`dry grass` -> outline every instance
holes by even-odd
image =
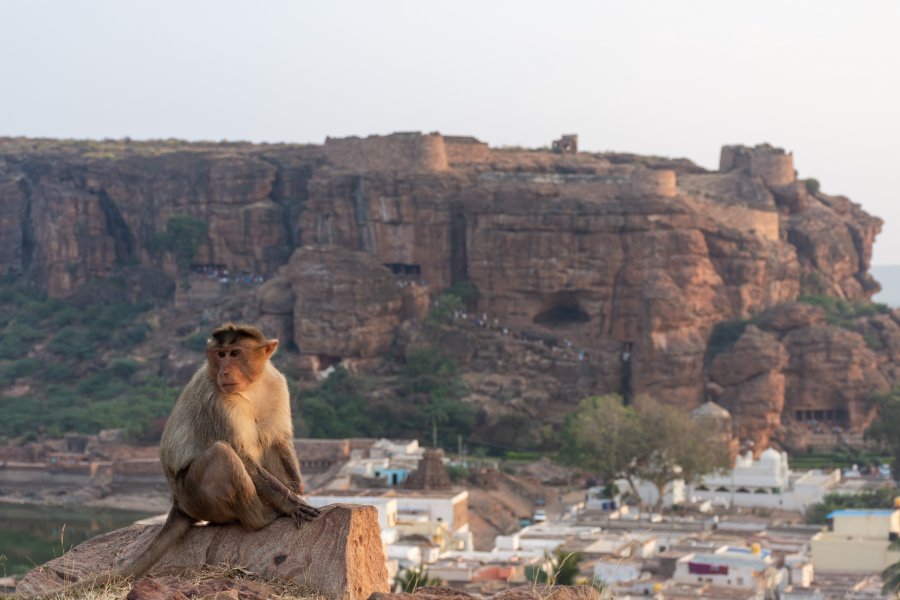
[[[268,588],[267,598],[275,600],[327,600],[326,597],[312,590],[307,586],[292,580],[265,580],[254,573],[237,566],[219,565],[221,566],[204,566],[193,571],[178,573],[177,580],[190,585],[198,586],[207,581],[219,579],[229,579],[234,581],[236,585],[243,581],[262,583]],[[59,593],[47,596],[44,600],[123,600],[133,587],[134,580],[117,580],[88,590],[80,590],[75,593]]]
[[[174,153],[217,153],[236,154],[251,153],[269,149],[291,149],[309,147],[309,144],[258,144],[242,141],[190,141],[175,139],[145,140],[115,139],[96,140],[92,139],[64,139],[9,137],[0,137],[0,155],[26,153],[56,153],[96,160],[117,160],[132,157],[151,157]]]

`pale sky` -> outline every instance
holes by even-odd
[[[508,1],[480,0],[340,1],[0,0],[0,135],[81,138],[167,138],[322,143],[325,137],[418,130],[473,135],[492,145],[544,146],[561,133],[577,133],[584,150],[611,150],[689,158],[708,168],[716,168],[721,145],[769,142],[793,152],[800,177],[817,177],[826,193],[846,195],[886,222],[875,248],[875,265],[900,263],[900,0],[810,0]]]

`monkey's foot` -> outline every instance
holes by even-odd
[[[298,502],[295,508],[290,514],[294,521],[296,526],[300,527],[301,523],[311,521],[317,518],[321,515],[321,511],[317,508],[310,505],[304,501],[298,499]]]

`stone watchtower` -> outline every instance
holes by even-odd
[[[552,150],[557,153],[564,154],[576,154],[578,150],[578,138],[577,134],[563,134],[561,138],[552,142]]]
[[[404,482],[403,487],[408,489],[425,490],[451,490],[452,486],[446,469],[443,462],[443,451],[439,449],[426,449],[423,457],[420,461],[417,470],[410,474]]]

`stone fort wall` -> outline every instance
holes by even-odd
[[[779,188],[794,182],[796,178],[792,154],[786,152],[782,149],[774,147],[768,144],[762,144],[752,147],[738,145],[734,146],[722,146],[719,171],[723,173],[734,170],[745,170],[761,178],[769,188]]]
[[[713,218],[726,227],[753,234],[770,241],[776,242],[779,238],[779,213],[774,210],[760,210],[734,204],[723,204],[713,201],[693,199],[687,201],[691,203],[700,214],[705,214]]]
[[[491,151],[489,146],[473,137],[463,136],[443,136],[438,133],[403,132],[382,136],[375,135],[366,137],[327,138],[324,147],[326,156],[331,164],[337,168],[358,171],[443,171],[452,166],[485,163],[491,160]]]
[[[514,183],[530,186],[552,185],[557,186],[562,197],[579,197],[600,200],[623,198],[639,198],[652,196],[673,197],[677,195],[677,180],[675,171],[667,169],[650,169],[642,168],[623,169],[616,173],[603,175],[585,174],[529,173],[488,171],[480,175],[480,180]]]
[[[656,195],[667,197],[672,197],[676,195],[677,191],[677,180],[675,171],[667,169],[654,169],[638,168],[631,174],[631,195],[639,197]]]
[[[488,144],[480,141],[473,137],[463,136],[444,136],[445,145],[448,163],[452,166],[457,165],[464,165],[486,163],[490,162],[491,158],[491,151]]]
[[[337,168],[358,171],[441,171],[448,169],[448,160],[444,138],[439,133],[423,134],[416,132],[405,132],[382,136],[335,138],[327,138],[324,145],[325,154],[329,162]]]

